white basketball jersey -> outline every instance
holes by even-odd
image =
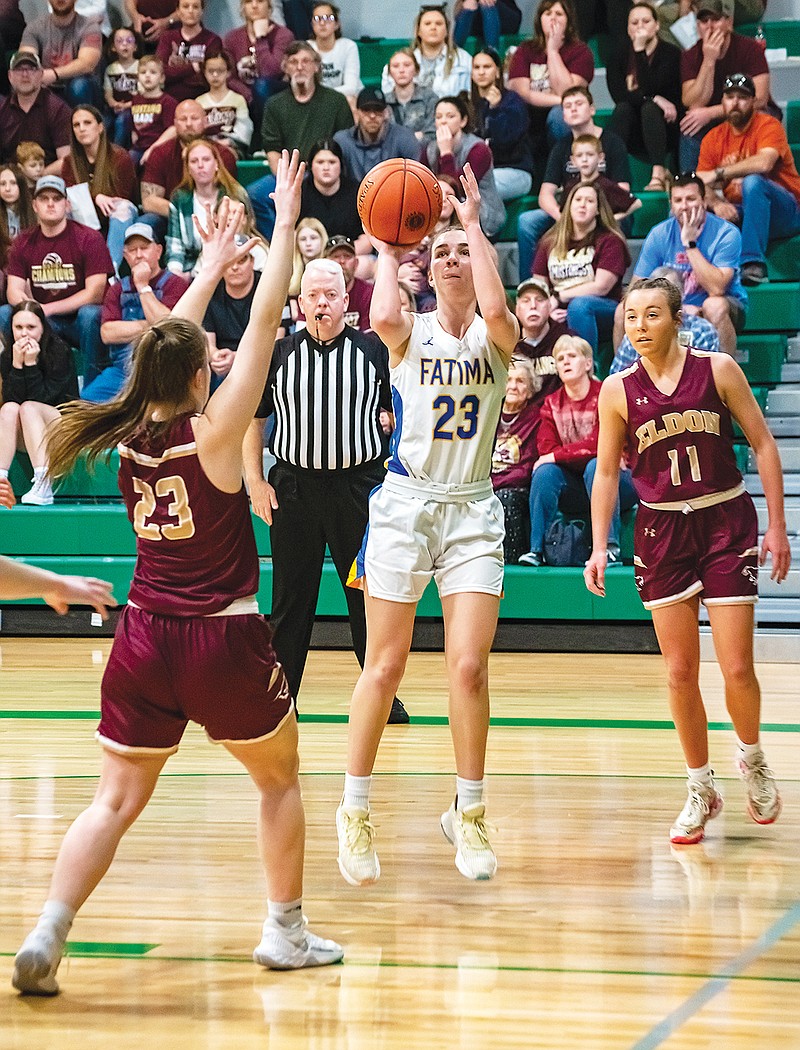
[[[497,423],[505,392],[508,367],[496,346],[490,342],[484,320],[477,314],[461,340],[449,334],[440,325],[435,312],[413,315],[413,326],[403,361],[390,370],[395,427],[387,470],[420,480],[446,484],[463,484],[488,479]]]

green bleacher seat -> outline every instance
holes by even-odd
[[[741,366],[749,382],[753,385],[771,385],[779,383],[781,379],[781,370],[787,354],[787,335],[779,333],[753,333],[740,335],[737,340],[737,360]]]
[[[774,283],[770,282],[757,287],[747,289],[749,301],[745,331],[796,332],[800,329],[800,283],[794,282]]]
[[[606,576],[607,597],[603,600],[593,597],[585,587],[582,567],[559,568],[547,567],[535,570],[518,566],[510,566],[506,569],[503,598],[500,605],[500,620],[642,621],[650,619],[650,614],[643,608],[635,587],[633,567],[625,566],[611,569]],[[107,557],[81,555],[43,556],[24,556],[24,562],[63,573],[87,575],[110,580],[117,601],[124,602],[132,579],[135,559],[131,556]],[[333,562],[326,562],[323,568],[316,612],[318,616],[346,617],[347,608],[339,579]],[[263,558],[260,563],[260,583],[257,597],[261,611],[269,612],[271,600],[272,562]],[[419,603],[418,616],[441,617],[441,608],[435,586],[432,582]],[[31,600],[13,604],[42,604],[37,600]]]
[[[357,41],[361,70],[361,79],[365,85],[373,86],[380,83],[381,75],[384,66],[394,52],[401,48],[409,46],[409,40],[402,38],[382,38],[378,40],[362,39]]]
[[[528,210],[538,208],[538,196],[529,195],[506,202],[506,221],[494,239],[499,242],[517,241],[517,224],[519,215]]]
[[[768,49],[786,48],[788,55],[800,55],[800,21],[786,20],[760,23],[763,28]],[[750,23],[736,26],[736,33],[753,38],[758,28],[758,23]]]
[[[771,241],[768,247],[767,256],[768,270],[770,281],[800,281],[800,234],[794,237]]]
[[[71,474],[60,482],[57,491],[59,496],[95,500],[121,499],[117,481],[119,458],[115,450],[108,464],[102,459],[97,462],[93,472],[89,472],[83,459],[79,460]],[[27,454],[19,452],[13,461],[9,473],[9,479],[17,498],[29,489],[33,471]]]
[[[265,159],[250,159],[248,160],[239,160],[236,167],[237,179],[242,186],[246,187],[270,172],[268,164]]]
[[[645,238],[653,226],[669,217],[669,201],[667,195],[662,192],[646,192],[640,191],[634,194],[642,200],[642,206],[634,212],[632,217],[633,221],[631,236],[635,238]]]

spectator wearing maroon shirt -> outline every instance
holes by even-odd
[[[156,53],[161,58],[164,65],[166,91],[178,101],[195,98],[208,89],[202,70],[202,64],[207,54],[218,54],[223,48],[221,37],[202,26],[204,0],[179,0],[178,13],[181,24],[179,28],[167,29],[160,37]]]
[[[153,45],[157,43],[161,36],[168,28],[172,28],[177,24],[178,18],[177,6],[175,0],[124,0],[124,8],[136,33],[141,36],[148,46],[148,50],[153,50]]]
[[[600,339],[611,339],[615,310],[621,297],[622,279],[630,262],[628,248],[603,193],[592,183],[579,183],[569,193],[560,218],[554,227],[542,238],[534,260],[533,274],[547,277],[554,293],[555,307],[551,315],[555,321],[566,320],[573,331],[586,340],[595,352]]]
[[[169,215],[169,198],[182,180],[184,172],[183,150],[194,140],[204,136],[207,124],[207,114],[195,99],[189,99],[178,104],[174,118],[176,137],[153,147],[144,168],[141,185],[142,220],[153,226],[159,240],[166,231],[166,221]],[[217,148],[225,167],[232,176],[236,176],[236,155],[222,143]]]
[[[110,363],[93,381],[84,387],[81,397],[92,402],[105,402],[117,395],[126,381],[134,341],[150,326],[170,313],[188,287],[187,281],[161,268],[160,261],[163,246],[155,240],[152,229],[144,223],[134,223],[125,232],[124,256],[131,273],[107,288],[102,305],[100,335],[103,343],[108,347]]]
[[[723,84],[729,76],[738,73],[748,76],[753,80],[756,92],[756,108],[782,120],[782,113],[770,96],[770,76],[763,48],[757,42],[733,32],[733,0],[694,0],[693,7],[697,17],[699,42],[681,55],[682,101],[687,110],[680,123],[681,134],[679,148],[680,171],[696,170],[702,138],[709,129],[724,119],[722,104]]]
[[[12,90],[10,95],[0,101],[0,163],[16,161],[16,148],[22,141],[35,141],[45,152],[45,162],[51,170],[60,167],[61,159],[70,152],[70,108],[48,88],[43,87],[43,72],[40,60],[34,52],[18,51],[11,58],[9,65],[9,79]]]
[[[272,21],[273,10],[271,0],[241,0],[240,8],[245,24],[228,32],[223,41],[225,50],[231,57],[236,69],[236,82],[231,82],[232,87],[243,94],[248,101],[256,133],[260,135],[264,104],[270,96],[285,86],[282,63],[287,49],[294,39],[293,31]]]
[[[119,146],[109,142],[102,115],[92,106],[80,106],[73,110],[71,152],[63,161],[61,174],[67,186],[86,184],[92,197],[102,233],[106,237],[114,268],[118,272],[122,261],[125,232],[139,212],[134,201],[138,199],[139,189],[134,167],[128,151]]]
[[[53,328],[70,344],[79,348],[83,356],[83,375],[87,382],[97,376],[100,347],[100,307],[113,267],[105,242],[98,232],[67,218],[68,204],[64,180],[57,176],[47,175],[37,181],[32,204],[38,220],[38,226],[20,233],[13,245],[9,256],[7,297],[9,305],[0,308],[0,329],[8,336],[11,308],[24,299],[32,299],[40,303]]]
[[[50,13],[27,24],[19,49],[37,53],[44,69],[43,84],[63,94],[65,101],[72,107],[79,104],[93,104],[101,102],[102,96],[96,71],[102,56],[102,33],[98,19],[78,15],[75,11],[76,0],[50,0]]]
[[[587,87],[594,74],[594,61],[590,48],[579,38],[577,21],[571,0],[541,0],[534,17],[532,38],[522,43],[513,54],[508,71],[508,87],[519,94],[531,108],[531,134],[534,140],[541,138],[545,128],[550,139],[569,137],[570,132],[564,122],[560,106],[563,94],[568,88],[579,85]]]
[[[138,62],[138,89],[131,98],[132,143],[131,156],[136,164],[146,163],[154,147],[175,137],[174,119],[177,105],[174,99],[163,90],[164,80],[163,62],[156,55],[145,55]]]

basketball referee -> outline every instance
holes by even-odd
[[[308,263],[301,282],[300,304],[308,327],[276,342],[264,395],[244,443],[245,472],[254,512],[270,525],[273,571],[271,623],[274,631],[274,646],[295,699],[298,695],[312,632],[327,544],[346,596],[354,651],[363,668],[366,643],[366,627],[362,592],[345,585],[368,524],[368,495],[383,480],[386,439],[379,420],[380,410],[392,411],[387,350],[374,335],[362,333],[344,323],[348,300],[340,264],[322,259]],[[262,454],[265,419],[275,414],[270,448],[277,461],[264,480]],[[400,700],[395,697],[388,723],[406,723],[409,718]]]

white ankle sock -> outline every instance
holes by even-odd
[[[268,899],[268,916],[275,921],[278,925],[289,928],[301,925],[303,920],[302,909],[302,898],[288,902],[274,902]]]
[[[344,789],[343,806],[348,809],[356,808],[365,810],[369,810],[369,797],[372,775],[360,777],[346,773]]]
[[[74,909],[59,901],[50,899],[44,905],[37,925],[46,927],[52,930],[60,939],[65,943],[76,913]]]
[[[5,468],[0,468],[0,479],[7,479],[9,475],[9,470]]]
[[[713,779],[713,770],[708,762],[704,765],[697,768],[686,767],[689,780],[693,782],[706,783],[711,783]]]
[[[749,744],[745,743],[737,737],[739,756],[747,765],[752,765],[755,760],[763,756],[762,747],[758,738],[755,743]]]
[[[477,781],[469,780],[456,776],[456,808],[462,810],[481,803],[483,801],[484,781],[483,779]]]
[[[47,471],[47,467],[42,467],[34,468],[34,481],[41,481],[45,476]]]

